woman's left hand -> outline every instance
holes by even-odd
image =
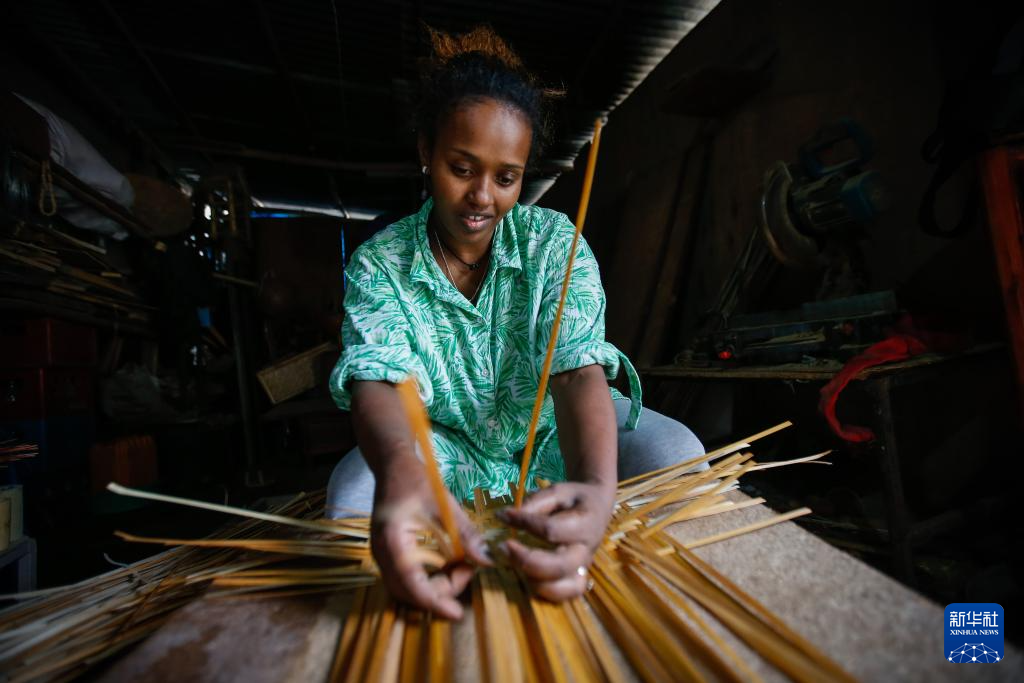
[[[520,508],[508,507],[498,512],[499,518],[511,526],[528,532],[554,545],[551,550],[531,547],[511,538],[504,545],[512,565],[521,570],[530,581],[536,594],[551,601],[561,601],[582,595],[588,588],[587,572],[595,551],[602,542],[614,506],[615,488],[596,483],[563,482],[534,493],[525,500]]]

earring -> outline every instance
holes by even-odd
[[[428,166],[424,165],[421,168],[421,173],[424,175],[428,175]]]

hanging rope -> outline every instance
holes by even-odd
[[[40,171],[41,175],[38,202],[38,207],[39,211],[43,216],[50,217],[54,216],[57,212],[57,204],[53,184],[53,177],[49,159],[45,159],[40,165]]]

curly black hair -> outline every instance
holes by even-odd
[[[438,127],[445,117],[461,105],[484,99],[492,99],[516,109],[529,121],[532,131],[530,158],[531,164],[539,158],[549,135],[546,99],[553,94],[539,85],[537,79],[525,69],[516,53],[488,27],[480,26],[466,34],[455,36],[428,28],[433,49],[431,58],[426,61],[420,81],[420,95],[415,114],[416,129],[432,148]]]

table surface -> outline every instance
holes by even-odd
[[[783,524],[700,548],[694,551],[815,644],[855,677],[864,681],[1024,681],[1024,664],[1019,651],[1008,645],[1004,661],[994,665],[972,666],[947,663],[943,655],[943,608],[830,545],[792,523]],[[350,598],[344,594],[295,598],[203,598],[177,612],[160,630],[118,660],[99,677],[104,681],[212,681],[245,680],[250,683],[286,681],[325,681]],[[775,512],[761,505],[674,525],[669,532],[685,542],[772,516]],[[453,633],[456,680],[477,680],[479,669],[471,609]],[[723,629],[721,634],[741,652],[766,681],[787,680]],[[733,500],[745,499],[742,493],[732,492]]]

